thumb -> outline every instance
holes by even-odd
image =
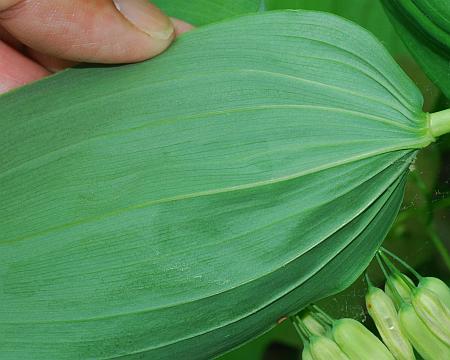
[[[42,53],[56,57],[79,62],[119,63],[141,61],[157,55],[166,49],[174,38],[174,29],[170,19],[161,12],[157,7],[145,0],[38,0],[0,0],[0,24],[13,36],[27,46]]]

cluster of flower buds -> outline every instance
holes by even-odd
[[[377,259],[386,277],[385,292],[373,286],[367,276],[369,289],[366,298],[367,308],[383,340],[396,359],[403,360],[415,359],[412,347],[426,360],[445,359],[450,359],[450,290],[444,282],[434,277],[423,277],[407,264],[389,251],[382,249],[377,255]],[[418,286],[408,277],[397,269],[388,256],[396,260],[417,278]]]
[[[394,360],[394,358],[385,345],[373,334],[369,330],[356,320],[348,318],[338,319],[333,319],[319,308],[315,306],[313,306],[293,317],[293,323],[303,341],[304,346],[302,354],[302,359],[307,360],[329,360],[333,359],[352,360]]]
[[[347,318],[335,320],[315,305],[311,306],[291,319],[304,344],[302,359],[307,360],[353,359],[364,360],[383,359],[396,360],[416,360],[414,349],[425,360],[437,360],[450,359],[450,289],[442,280],[432,277],[422,277],[407,264],[387,250],[383,249],[377,254],[377,259],[386,277],[385,291],[374,286],[367,275],[368,291],[365,299],[368,312],[374,322],[382,341],[356,320]],[[417,285],[408,277],[396,268],[389,257],[395,259],[417,278]]]

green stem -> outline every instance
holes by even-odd
[[[381,252],[376,253],[376,259],[382,271],[391,290],[394,297],[394,301],[399,309],[403,302],[403,300],[393,282],[391,277],[386,270],[386,269],[383,264],[382,260],[380,256]]]
[[[321,316],[322,315],[315,312],[310,312],[310,314],[319,324],[323,326],[323,327],[326,331],[330,330],[330,328],[332,325]]]
[[[380,248],[381,252],[383,252],[387,254],[393,258],[414,275],[417,279],[419,282],[422,278],[422,276],[413,268],[410,265],[400,258],[393,253],[383,247]]]
[[[428,189],[425,183],[422,178],[417,172],[413,172],[412,174],[416,184],[424,197],[426,201],[426,225],[427,233],[436,249],[442,258],[447,269],[450,270],[450,255],[446,247],[440,238],[436,231],[434,227],[434,211],[436,207],[433,203],[432,198],[432,193]],[[450,112],[450,109],[446,110],[446,111]]]
[[[316,305],[311,305],[311,308],[320,314],[326,322],[328,322],[330,326],[332,326],[334,321],[335,320],[331,317],[329,315]]]
[[[369,289],[374,287],[373,283],[372,282],[369,277],[368,273],[366,271],[365,276],[365,278]]]
[[[312,335],[303,323],[299,316],[295,315],[294,317],[291,317],[291,321],[303,344],[305,346],[309,343],[309,339]]]
[[[412,292],[415,288],[415,286],[410,283],[403,273],[401,273],[384,253],[380,251],[379,253],[380,257],[384,262],[384,263],[392,274],[403,281],[409,288]],[[416,272],[414,270],[413,274],[417,277],[418,275],[420,280],[420,275]]]
[[[435,138],[450,132],[450,109],[445,110],[429,114],[429,126],[431,135]]]
[[[308,345],[308,340],[303,333],[301,328],[300,327],[296,322],[292,321],[292,324],[297,333],[301,340],[304,346],[306,346],[307,343]]]
[[[450,255],[445,245],[437,233],[433,224],[434,223],[430,223],[428,227],[428,233],[434,245],[437,249],[441,256],[448,270],[449,269],[450,271]]]

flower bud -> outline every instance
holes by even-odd
[[[407,283],[406,283],[404,279],[412,285],[414,286],[413,282],[410,278],[403,274],[403,278],[395,274],[389,276],[385,284],[385,291],[388,296],[392,299],[399,309],[401,304],[396,301],[395,293],[399,293],[398,294],[404,302],[409,302],[411,298],[412,294],[411,290]],[[392,285],[394,288],[396,289],[392,289]]]
[[[422,287],[432,291],[437,294],[442,303],[450,310],[450,290],[446,283],[439,279],[434,277],[423,277],[419,282],[418,287],[420,288]]]
[[[339,347],[334,341],[325,336],[312,336],[310,339],[309,349],[314,360],[350,360],[346,355]]]
[[[314,360],[312,356],[310,351],[310,347],[309,344],[306,343],[304,346],[302,353],[301,360]]]
[[[416,313],[412,304],[404,303],[399,311],[399,318],[401,326],[413,346],[422,357],[425,360],[450,359],[450,347],[448,346],[433,334],[430,330]]]
[[[412,304],[416,312],[421,319],[431,331],[433,333],[441,340],[449,346],[450,346],[450,311],[439,299],[435,293],[425,288],[422,287],[415,290],[412,300]]]
[[[332,335],[334,340],[350,360],[371,360],[375,359],[380,360],[395,360],[393,356],[381,341],[360,323],[358,321],[346,318],[334,321],[332,331]]]
[[[401,360],[411,360],[415,359],[414,353],[412,347],[400,326],[396,309],[393,302],[389,296],[380,289],[372,286],[370,286],[366,298],[366,306],[369,314],[372,318],[384,342],[396,359]]]
[[[310,332],[312,334],[318,336],[323,335],[326,333],[326,329],[322,324],[318,322],[314,316],[308,311],[300,315],[300,317],[303,323]]]

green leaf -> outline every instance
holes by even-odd
[[[407,54],[407,51],[392,25],[387,17],[379,0],[286,0],[265,0],[267,10],[280,9],[285,9],[289,8],[294,9],[316,10],[330,12],[339,15],[357,23],[373,33],[393,55]]]
[[[152,0],[152,2],[169,15],[188,22],[194,25],[198,26],[218,21],[230,17],[241,14],[249,13],[259,11],[261,0],[188,0]]]
[[[177,355],[189,359],[208,359],[232,348],[274,326],[277,320],[350,285],[368,264],[386,234],[400,206],[407,170],[417,151],[431,142],[419,91],[371,34],[350,22],[326,13],[288,11],[250,15],[197,29],[180,37],[168,51],[151,61],[121,66],[87,66],[68,70],[0,97],[0,220],[0,351],[3,359],[170,359]]]
[[[431,80],[440,88],[447,98],[450,98],[450,77],[449,73],[450,63],[450,7],[447,0],[418,0],[413,2],[410,0],[383,0],[383,3],[392,23],[408,49]]]

